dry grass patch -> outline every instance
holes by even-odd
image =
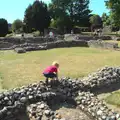
[[[18,54],[13,51],[0,51],[0,73],[2,73],[3,79],[1,85],[2,87],[0,88],[4,89],[8,89],[24,85],[28,84],[44,79],[43,75],[42,77],[42,72],[44,68],[51,64],[54,60],[58,60],[60,63],[60,76],[80,77],[86,76],[88,74],[92,72],[97,70],[97,69],[106,66],[104,65],[111,66],[120,66],[120,51],[106,50],[91,48],[85,48],[75,47],[73,48],[64,48],[54,49],[43,51],[39,51],[29,52],[22,54]]]

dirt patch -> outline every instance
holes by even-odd
[[[57,105],[52,108],[57,111],[55,112],[62,117],[60,118],[65,118],[65,120],[91,120],[86,114],[79,109],[75,108],[75,106],[73,105],[68,104],[64,103],[63,104]]]
[[[90,118],[80,110],[79,109],[67,108],[63,107],[58,110],[56,112],[62,116],[62,118],[65,118],[67,120],[90,120]]]

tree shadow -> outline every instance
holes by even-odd
[[[77,105],[75,100],[71,97],[64,96],[62,94],[62,97],[59,97],[63,99],[54,99],[52,102],[48,103],[49,107],[54,111],[58,110],[63,107],[67,108],[71,108],[75,109]]]
[[[10,117],[5,119],[6,120],[30,120],[30,119],[27,114],[26,111],[23,111],[21,114],[21,112],[18,114],[11,117],[7,116]]]
[[[54,105],[51,105],[50,108],[54,111],[58,110],[63,107],[65,108],[69,108],[76,109],[76,105],[74,104],[73,104],[66,102],[62,102]]]

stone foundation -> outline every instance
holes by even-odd
[[[99,48],[112,49],[117,49],[118,47],[118,43],[116,43],[110,42],[112,43],[108,42],[105,42],[101,40],[96,40],[98,41],[93,40],[89,40],[91,41],[88,41],[88,46],[91,47]]]
[[[40,44],[26,43],[18,45],[13,45],[12,47],[8,48],[0,48],[2,50],[10,50],[14,49],[17,53],[25,53],[27,51],[33,51],[42,50],[46,50],[55,48],[59,48],[72,47],[92,47],[99,48],[110,49],[114,49],[119,50],[118,48],[118,44],[116,43],[109,43],[101,41],[97,40],[99,41],[95,41],[94,40],[90,41],[86,42],[88,41],[60,41],[45,43]]]
[[[48,85],[42,81],[38,82],[40,83],[31,84],[25,87],[25,86],[8,91],[0,94],[0,120],[14,120],[17,118],[14,116],[17,116],[23,113],[27,114],[30,120],[64,120],[58,115],[56,115],[55,111],[51,110],[50,106],[61,103],[65,102],[68,103],[75,105],[77,109],[79,109],[85,112],[91,119],[92,120],[120,120],[120,114],[119,114],[112,110],[108,108],[106,104],[96,96],[96,91],[100,91],[104,87],[108,89],[110,88],[108,86],[116,85],[120,84],[120,67],[106,67],[101,69],[96,72],[91,74],[87,77],[80,80],[67,78],[63,78],[58,81],[49,81]]]
[[[1,38],[0,41],[0,50],[11,50],[16,48],[20,48],[24,50],[22,51],[27,51],[44,50],[54,48],[73,47],[94,47],[109,48],[113,49],[118,48],[118,44],[116,43],[108,43],[99,41],[99,39],[103,40],[107,40],[109,38],[110,41],[110,37],[108,36],[95,37],[89,36],[84,36],[72,34],[69,35],[63,36],[56,36],[55,38],[43,37],[37,37],[33,38],[35,37],[27,38]],[[71,39],[69,40],[67,40],[67,37]]]

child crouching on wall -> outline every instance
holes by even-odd
[[[46,84],[48,84],[49,77],[50,78],[53,80],[58,80],[58,73],[59,63],[56,61],[54,61],[51,66],[48,66],[43,72],[43,74],[46,78],[46,82],[45,80]]]

